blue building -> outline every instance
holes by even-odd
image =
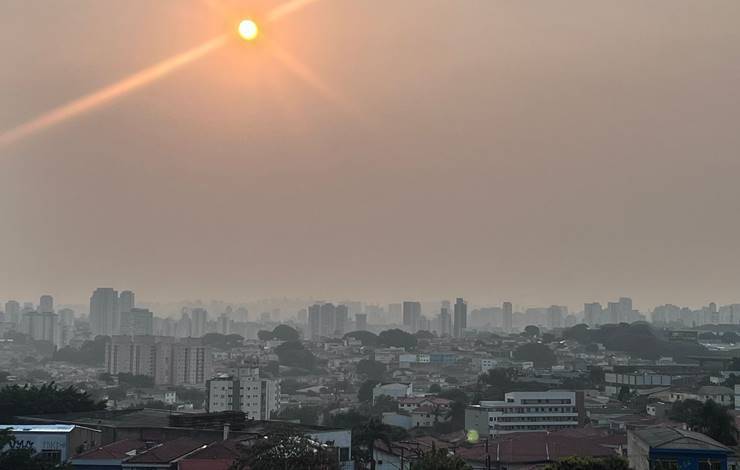
[[[700,433],[664,426],[657,426],[628,431],[628,455],[630,468],[637,470],[735,470],[735,464],[728,468],[728,460],[733,461],[733,450],[709,437]]]
[[[440,352],[435,353],[429,353],[430,359],[430,363],[435,364],[448,365],[452,365],[456,364],[457,360],[457,355],[454,353]]]

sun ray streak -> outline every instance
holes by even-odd
[[[274,56],[289,71],[304,82],[311,87],[325,98],[345,111],[349,112],[351,108],[347,100],[331,87],[306,65],[284,49],[274,41],[270,41],[270,47]]]
[[[275,21],[283,17],[293,13],[319,0],[290,0],[286,2],[279,5],[268,13],[266,17],[267,21]]]
[[[138,88],[145,86],[204,56],[225,44],[228,36],[224,34],[208,41],[194,48],[151,66],[113,84],[56,108],[14,128],[0,134],[0,146],[7,145],[35,133],[60,123],[68,119],[87,112]]]

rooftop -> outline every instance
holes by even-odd
[[[71,432],[75,427],[75,425],[69,424],[50,424],[46,425],[42,424],[0,424],[0,430],[5,430],[10,429],[16,432],[54,433],[64,433]]]
[[[145,449],[146,444],[144,441],[131,439],[127,439],[125,440],[116,441],[110,444],[90,450],[74,458],[74,460],[121,460],[131,455],[131,451],[136,451],[140,449]]]
[[[641,440],[648,444],[652,448],[675,449],[712,450],[732,452],[731,449],[703,434],[682,429],[664,426],[656,426],[630,431]]]

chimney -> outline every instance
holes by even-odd
[[[230,428],[230,424],[229,423],[225,423],[224,425],[223,432],[223,439],[224,441],[228,439],[229,435]]]

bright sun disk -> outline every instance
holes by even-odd
[[[238,28],[239,35],[245,40],[250,41],[256,38],[259,32],[259,30],[256,24],[252,19],[246,19],[241,21]]]

